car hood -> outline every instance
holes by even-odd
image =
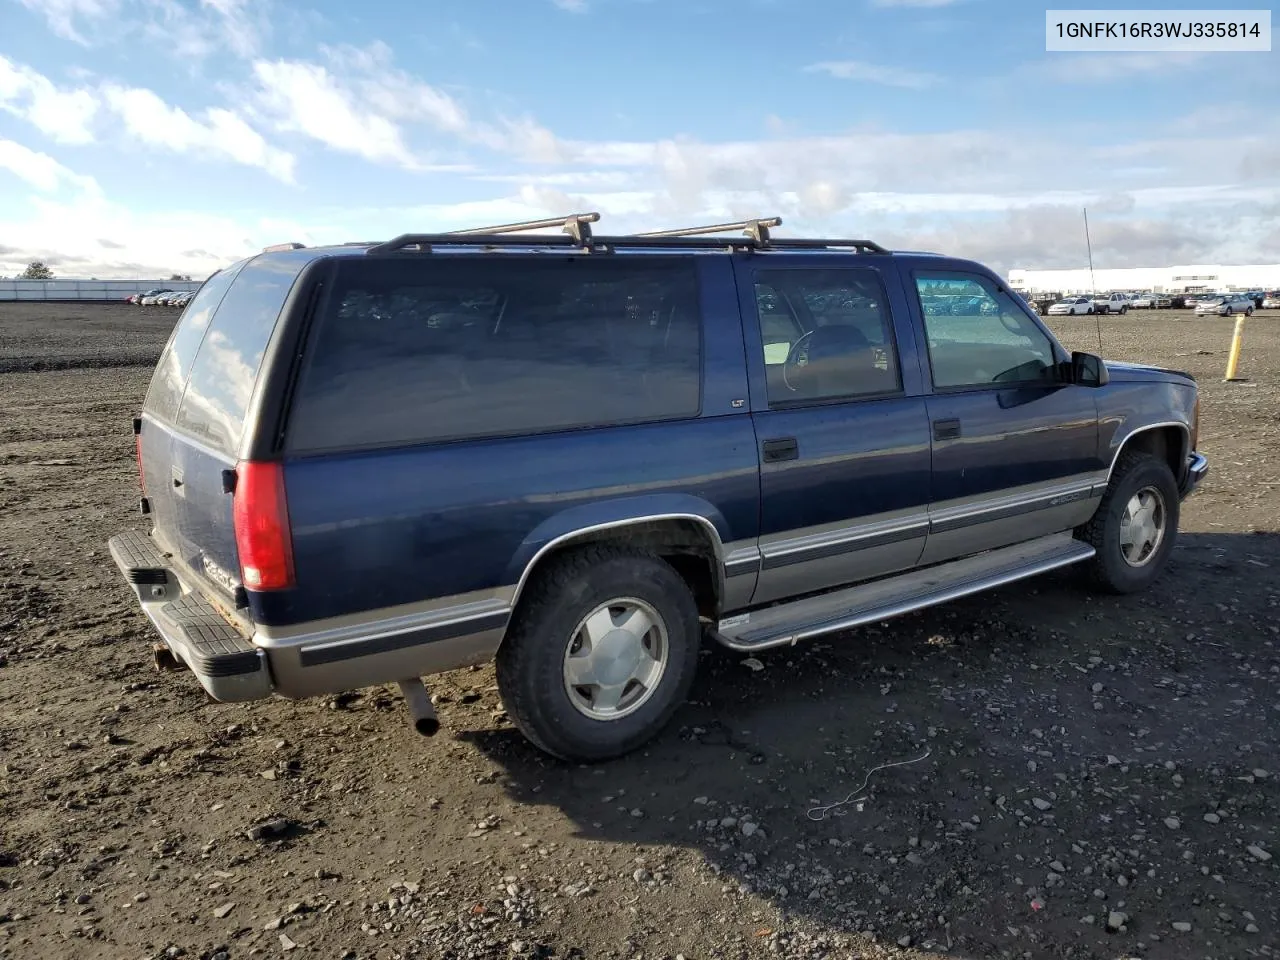
[[[1118,382],[1165,382],[1193,384],[1195,380],[1189,373],[1148,365],[1109,360],[1105,362],[1111,380]]]

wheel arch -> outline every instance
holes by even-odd
[[[1179,421],[1166,421],[1140,426],[1129,432],[1117,446],[1107,473],[1107,485],[1111,482],[1117,464],[1126,452],[1135,451],[1146,452],[1161,459],[1169,465],[1176,482],[1181,483],[1186,466],[1186,459],[1189,453],[1190,431],[1188,425]]]
[[[647,548],[670,564],[691,589],[700,614],[715,619],[725,595],[725,545],[728,525],[718,509],[693,495],[607,502],[571,508],[542,522],[522,543],[507,569],[507,583],[515,583],[511,601],[512,618],[518,614],[532,579],[565,551],[590,545],[616,543]]]

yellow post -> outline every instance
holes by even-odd
[[[1241,348],[1245,321],[1245,316],[1241,313],[1236,323],[1231,344],[1224,381],[1232,381],[1240,379],[1236,375]]]

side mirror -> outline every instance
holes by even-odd
[[[1080,386],[1099,387],[1106,385],[1109,381],[1109,373],[1103,360],[1099,356],[1075,350],[1072,354],[1071,365],[1071,382]]]

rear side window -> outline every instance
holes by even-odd
[[[214,312],[246,261],[241,261],[215,274],[206,281],[184,311],[156,367],[144,405],[145,410],[167,421],[176,419],[186,380],[198,349]]]
[[[239,273],[221,303],[196,356],[178,414],[177,424],[223,453],[234,457],[240,442],[244,420],[262,359],[282,307],[302,267],[312,256],[275,255],[251,260]]]
[[[290,416],[288,445],[295,452],[513,435],[697,416],[700,407],[701,331],[695,266],[690,258],[588,258],[514,257],[494,254],[480,258],[424,257],[338,261],[333,288],[314,331]]]

